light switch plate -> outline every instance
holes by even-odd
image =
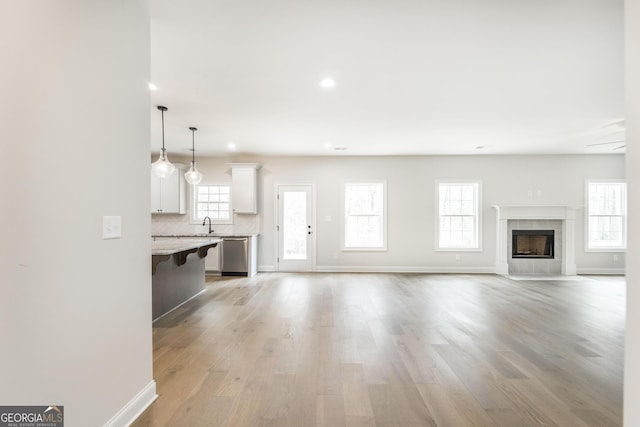
[[[122,231],[122,227],[121,216],[103,216],[103,239],[114,239],[121,238]]]

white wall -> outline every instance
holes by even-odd
[[[0,4],[0,94],[0,139],[4,158],[1,183],[0,308],[0,404],[5,405],[64,405],[66,426],[101,426],[110,421],[122,426],[139,408],[129,408],[132,412],[118,413],[141,392],[145,392],[136,403],[143,405],[155,396],[152,367],[149,189],[149,95],[146,86],[149,76],[149,17],[142,1],[71,1],[61,0],[53,2],[5,1]],[[121,215],[124,236],[118,240],[102,240],[102,215]]]
[[[584,206],[585,179],[624,178],[624,155],[582,155],[578,156],[431,156],[409,157],[265,157],[234,159],[261,163],[259,205],[260,215],[255,218],[254,229],[260,233],[259,264],[266,269],[275,266],[275,185],[291,183],[314,183],[317,191],[317,268],[321,270],[460,271],[493,272],[495,263],[495,213],[491,205],[555,205]],[[479,252],[439,252],[435,250],[435,181],[439,179],[481,179],[483,184],[483,250]],[[342,232],[342,185],[349,179],[386,179],[388,195],[388,252],[341,252]],[[623,272],[625,254],[617,254],[617,262],[611,253],[588,253],[584,251],[583,211],[579,212],[576,224],[576,261],[579,272]],[[229,158],[203,158],[198,161],[199,168],[205,175],[205,182],[222,182],[230,180]],[[167,221],[177,224],[188,222],[187,216],[166,218],[154,216],[154,229],[167,228]],[[243,215],[241,225],[246,228],[247,217]]]
[[[625,3],[626,75],[626,112],[627,140],[626,159],[628,172],[627,176],[629,199],[629,235],[635,237],[640,236],[640,153],[640,43],[640,2],[628,0]],[[640,281],[640,265],[637,261],[640,255],[640,242],[636,239],[630,239],[627,252],[630,260],[627,269],[627,312],[625,354],[624,420],[624,425],[628,427],[640,426],[640,407],[637,403],[637,399],[640,394],[640,289],[638,285]]]

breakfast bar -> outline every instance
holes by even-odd
[[[154,321],[179,306],[204,290],[205,284],[205,265],[204,260],[209,250],[223,241],[219,238],[205,238],[196,240],[175,239],[157,240],[152,241],[152,258],[151,262],[152,276],[152,317]]]

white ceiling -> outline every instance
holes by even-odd
[[[236,152],[267,155],[356,155],[621,153],[620,144],[587,145],[624,140],[623,111],[623,0],[181,0],[151,0],[151,79],[159,88],[151,93],[152,135],[151,150],[156,153],[161,146],[159,105],[165,105],[166,146],[169,153],[188,154],[192,139],[188,126],[196,126],[196,155],[229,155],[228,142],[236,143]],[[338,83],[331,89],[322,89],[318,82],[329,75]]]

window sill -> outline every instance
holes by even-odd
[[[368,248],[364,247],[366,248],[342,248],[341,251],[344,252],[383,252],[387,251],[387,247],[377,248]]]
[[[612,247],[610,248],[586,248],[585,251],[587,253],[625,253],[626,251],[626,247]]]
[[[435,251],[438,252],[481,252],[484,250],[481,248],[472,248],[463,247],[459,248],[436,248]]]

